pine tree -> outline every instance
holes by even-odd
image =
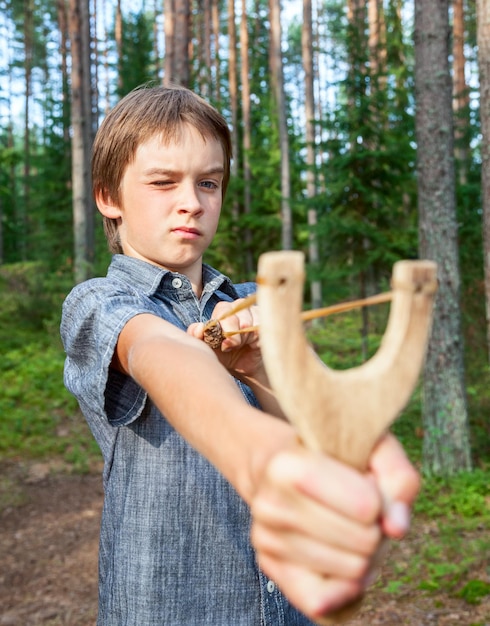
[[[458,258],[455,194],[454,141],[452,111],[452,93],[448,59],[449,5],[448,0],[435,4],[429,0],[415,0],[416,103],[419,226],[419,241],[421,257],[435,260],[438,264],[439,289],[436,301],[432,335],[430,339],[423,384],[424,468],[429,473],[446,475],[471,468],[467,410],[464,382],[463,347],[459,299],[460,295],[460,278]]]

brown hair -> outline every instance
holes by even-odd
[[[103,194],[105,198],[109,198],[116,204],[120,203],[120,185],[127,166],[134,159],[138,146],[156,135],[160,135],[164,142],[176,139],[183,125],[187,123],[196,128],[204,138],[214,138],[222,145],[224,156],[224,173],[222,191],[224,198],[230,175],[230,162],[232,155],[230,131],[225,120],[217,110],[200,97],[188,89],[176,86],[166,87],[154,87],[142,86],[129,93],[112,109],[102,123],[97,133],[92,150],[92,189],[94,194]],[[122,253],[116,220],[104,217],[104,228],[110,252]]]

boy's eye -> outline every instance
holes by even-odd
[[[155,180],[151,182],[151,185],[158,187],[162,187],[167,186],[173,184],[173,181],[169,180]]]
[[[218,189],[218,184],[212,181],[202,181],[199,185],[208,189],[214,189],[212,190]]]

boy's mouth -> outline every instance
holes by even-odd
[[[198,229],[185,226],[181,226],[173,229],[173,232],[185,238],[194,238],[199,237],[201,233]]]

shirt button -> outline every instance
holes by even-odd
[[[275,583],[271,580],[270,579],[267,583],[267,590],[269,593],[273,593],[275,589]]]
[[[177,289],[179,289],[182,285],[182,279],[178,277],[174,277],[172,281],[172,286]]]

